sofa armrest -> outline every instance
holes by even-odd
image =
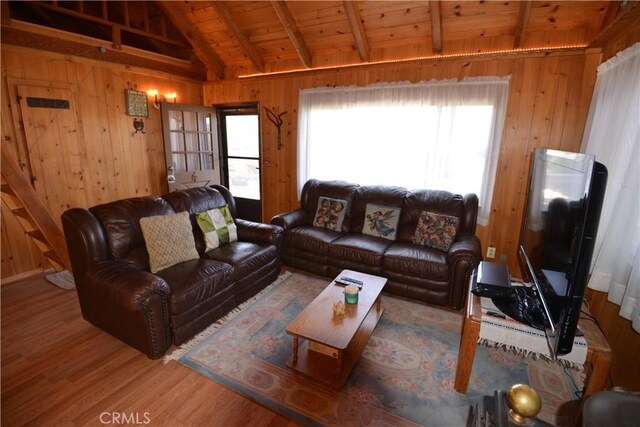
[[[456,309],[461,309],[464,305],[470,278],[474,269],[477,267],[482,258],[480,241],[477,236],[470,234],[464,234],[457,236],[447,255],[447,261],[449,265],[451,277],[450,281],[451,285],[449,307]]]
[[[88,268],[97,262],[104,261],[110,259],[110,254],[107,239],[102,226],[96,217],[88,210],[80,208],[73,208],[64,212],[61,217],[66,242],[73,271],[74,277],[77,281],[83,276]]]
[[[286,230],[292,229],[301,226],[305,225],[309,225],[307,214],[305,210],[300,208],[289,212],[283,213],[276,215],[271,219],[271,223],[279,226]]]
[[[277,245],[275,246],[280,247],[283,230],[279,225],[261,223],[240,219],[236,219],[236,224],[238,231],[238,240],[243,241],[254,241],[267,243]]]
[[[83,316],[86,320],[124,342],[144,353],[150,358],[154,359],[163,356],[172,343],[168,304],[169,287],[165,280],[153,274],[136,268],[122,261],[104,261],[96,263],[88,269],[82,278],[83,284],[77,288]]]
[[[449,263],[455,262],[455,260],[462,257],[466,257],[472,260],[476,265],[482,260],[481,251],[481,246],[480,241],[476,235],[463,234],[456,237],[456,239],[450,248],[446,258]]]
[[[138,269],[123,261],[105,261],[94,264],[87,272],[85,279],[85,289],[106,303],[112,303],[132,311],[136,311],[140,309],[145,298],[153,294],[162,294],[165,298],[171,291],[166,281],[160,277],[149,272]]]

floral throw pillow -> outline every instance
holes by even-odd
[[[334,199],[320,196],[318,202],[318,206],[314,216],[313,225],[319,227],[326,228],[331,230],[340,232],[345,218],[347,206],[347,201],[339,199]]]
[[[443,251],[448,251],[455,239],[456,234],[459,227],[459,218],[452,216],[423,211],[420,216],[414,236],[413,243],[439,249]]]
[[[237,227],[234,222],[228,204],[220,208],[216,208],[196,214],[196,220],[204,235],[206,247],[207,251],[238,240]]]
[[[396,240],[397,230],[400,214],[400,209],[391,207],[374,204],[367,204],[365,211],[365,218],[362,233],[390,240]]]

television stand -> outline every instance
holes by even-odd
[[[515,320],[536,329],[543,331],[551,326],[545,316],[539,301],[535,296],[531,288],[515,287],[512,289],[510,297],[500,298],[494,297],[492,300],[496,307],[503,313]]]
[[[482,319],[481,298],[470,292],[472,277],[469,284],[463,320],[462,331],[455,377],[454,387],[457,392],[466,393],[467,391],[479,336]],[[596,392],[604,390],[608,377],[612,356],[611,349],[602,333],[595,323],[582,317],[579,321],[579,328],[583,331],[587,344],[587,353],[585,367],[586,376],[583,400]],[[588,315],[588,308],[583,305],[583,311]]]

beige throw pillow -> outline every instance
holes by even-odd
[[[147,251],[149,255],[150,267],[152,273],[159,271],[182,262],[200,258],[196,248],[188,211],[174,214],[154,216],[140,219],[140,223],[145,241]]]

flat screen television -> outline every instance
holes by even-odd
[[[525,293],[516,296],[514,303],[521,306],[516,310],[510,310],[522,321],[545,331],[551,353],[555,355],[568,354],[572,348],[587,283],[607,180],[607,169],[591,155],[546,149],[536,149],[533,156],[529,190],[519,243],[519,256],[525,280],[530,286]]]

